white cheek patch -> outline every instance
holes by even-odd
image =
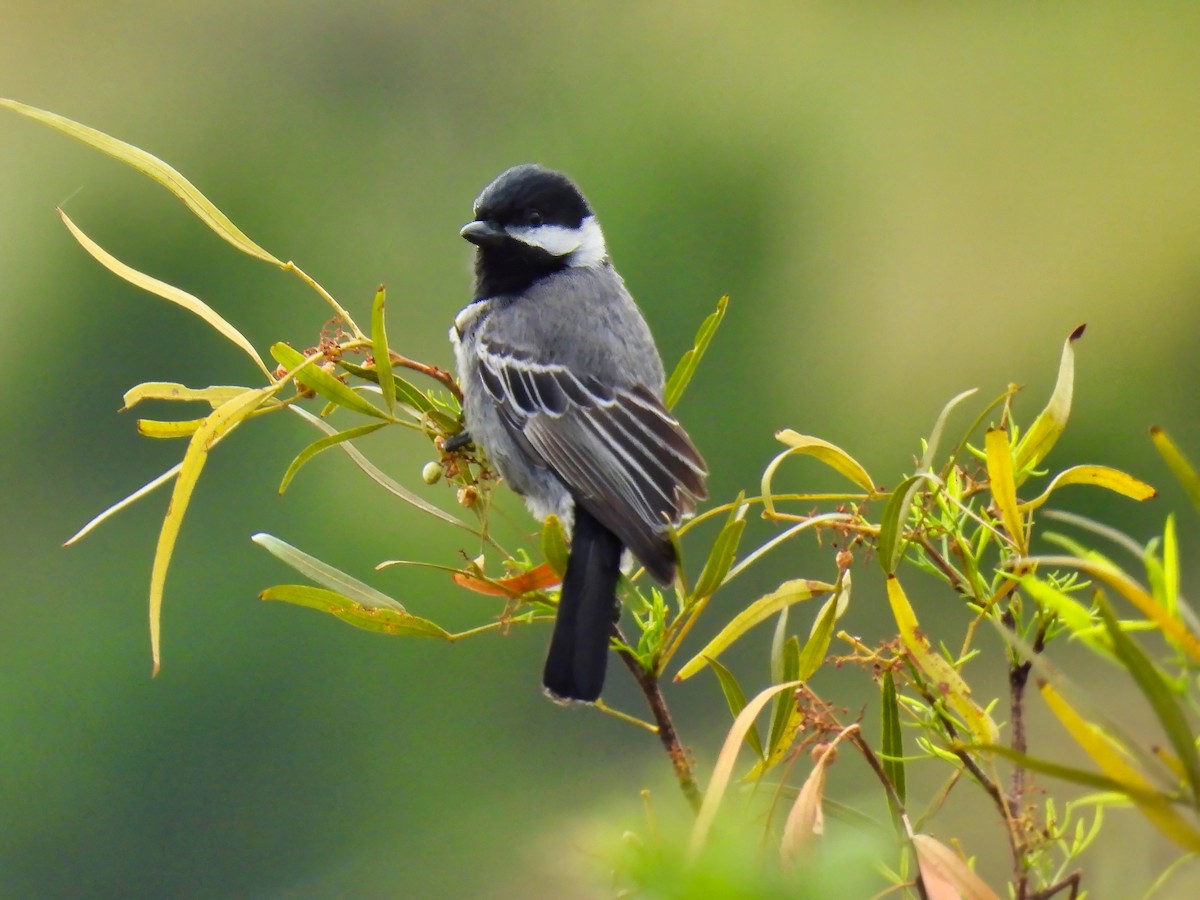
[[[507,232],[514,238],[526,244],[539,248],[556,257],[567,257],[566,263],[570,266],[589,267],[601,262],[608,256],[602,231],[594,216],[588,216],[577,229],[554,225],[510,227]]]

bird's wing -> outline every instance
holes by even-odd
[[[479,341],[477,362],[482,382],[500,410],[503,421],[561,479],[583,505],[621,540],[659,580],[671,580],[675,556],[666,537],[666,524],[694,511],[696,500],[707,496],[705,487],[706,465],[685,431],[650,389],[640,384],[614,388],[558,363],[539,361],[532,354],[493,342]]]

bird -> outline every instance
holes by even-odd
[[[450,331],[463,398],[465,429],[457,440],[474,443],[539,521],[554,513],[570,530],[570,549],[543,675],[543,688],[555,701],[595,703],[603,689],[610,640],[620,609],[617,590],[626,549],[659,583],[672,584],[678,562],[669,527],[695,512],[697,501],[706,498],[707,465],[688,434],[663,403],[664,367],[648,326],[610,258],[599,222],[580,189],[568,176],[537,164],[522,164],[503,171],[474,201],[473,218],[459,233],[475,247],[473,300],[459,312]]]

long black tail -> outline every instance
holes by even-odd
[[[557,615],[543,675],[544,688],[557,699],[593,702],[599,697],[604,683],[610,637],[616,613],[616,589],[620,574],[620,560],[623,548],[618,538],[580,506],[576,505],[570,555],[562,586]]]

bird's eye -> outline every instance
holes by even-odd
[[[543,222],[543,218],[540,212],[536,210],[533,210],[528,213],[527,218],[528,224],[533,227],[540,226]]]

